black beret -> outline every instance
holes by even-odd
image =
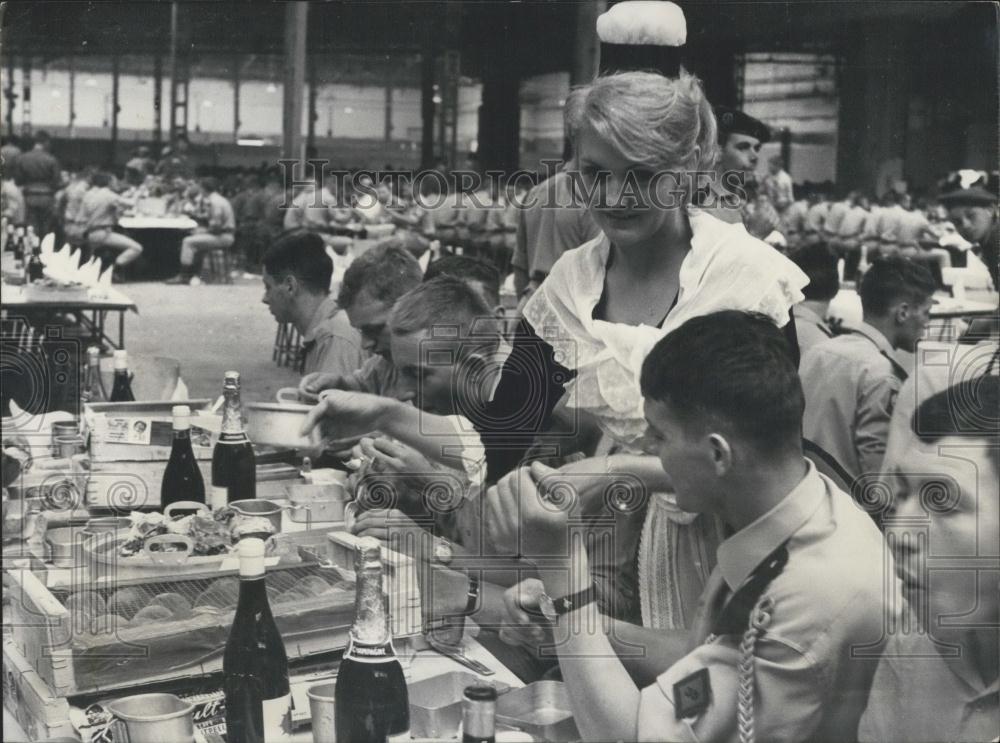
[[[717,119],[719,142],[723,145],[729,134],[742,134],[756,138],[763,144],[769,142],[771,138],[771,132],[766,124],[740,110],[721,106],[715,108],[715,114]]]
[[[969,169],[963,169],[950,174],[945,180],[939,183],[939,188],[942,193],[938,200],[947,207],[958,206],[978,206],[989,207],[998,204],[998,185],[1000,185],[1000,175],[995,171],[991,173]]]
[[[970,206],[992,207],[998,203],[998,196],[979,186],[975,186],[967,189],[960,189],[943,194],[939,197],[939,201],[947,207]]]

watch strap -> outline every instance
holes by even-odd
[[[578,592],[561,597],[553,600],[554,609],[557,616],[562,616],[570,612],[587,605],[596,601],[598,597],[597,586],[593,582],[589,587]]]
[[[480,580],[478,576],[472,573],[468,574],[469,583],[467,595],[467,603],[463,613],[466,617],[472,614],[479,608],[480,588]]]

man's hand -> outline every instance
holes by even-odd
[[[343,389],[345,385],[345,381],[342,375],[323,372],[313,372],[302,377],[299,384],[298,390],[300,398],[304,401],[309,402],[316,402],[320,392],[329,389]]]
[[[547,626],[539,607],[539,597],[546,592],[542,580],[531,578],[505,590],[503,599],[507,615],[499,633],[500,639],[509,645],[518,646],[538,647],[546,640]]]
[[[388,548],[419,561],[427,561],[433,554],[433,534],[419,525],[408,516],[398,509],[374,509],[360,512],[349,530],[355,535],[361,537],[373,537],[385,543]]]
[[[371,462],[368,472],[372,475],[387,474],[392,476],[393,486],[401,493],[401,505],[412,512],[414,509],[423,510],[425,506],[421,498],[431,485],[439,483],[445,488],[449,488],[453,483],[445,470],[435,467],[421,454],[412,447],[385,436],[380,436],[375,438],[363,437],[355,450],[360,459]],[[456,495],[461,498],[460,490]]]
[[[318,403],[309,413],[300,430],[300,435],[307,435],[319,424],[323,424],[324,438],[341,442],[347,439],[357,439],[379,429],[381,419],[397,401],[371,394],[338,390],[326,390],[322,394]],[[334,446],[333,449],[346,448]]]
[[[576,495],[570,488],[555,486],[541,491],[536,483],[554,470],[534,462],[530,467],[520,467],[503,478],[486,492],[484,520],[489,539],[501,553],[522,555],[529,560],[533,557],[568,557],[568,517],[576,502]]]

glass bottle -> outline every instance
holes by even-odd
[[[192,448],[190,432],[190,408],[185,405],[172,407],[173,425],[173,441],[169,460],[162,479],[160,501],[162,507],[181,501],[206,502],[205,490],[203,478]]]
[[[211,500],[209,505],[214,509],[220,508],[235,500],[252,499],[256,497],[256,480],[255,457],[251,443],[244,429],[240,392],[240,374],[235,371],[226,371],[224,379],[224,405],[221,432],[213,451]]]
[[[113,355],[114,361],[114,374],[112,391],[110,398],[110,402],[133,402],[135,398],[131,388],[131,378],[128,371],[128,366],[127,351],[123,350],[115,350]]]
[[[107,401],[108,396],[104,386],[100,368],[100,350],[96,345],[87,348],[88,359],[86,372],[81,392],[81,403],[101,403]]]
[[[402,668],[395,654],[389,624],[388,601],[383,589],[383,570],[380,541],[370,537],[358,540],[355,555],[356,590],[355,617],[349,633],[348,644],[339,668],[335,691],[335,717],[336,740],[354,743],[376,743],[409,739],[409,711],[408,694]]]

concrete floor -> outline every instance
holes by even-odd
[[[232,369],[241,372],[244,402],[271,401],[278,388],[297,384],[299,375],[287,368],[277,366],[271,359],[277,325],[261,301],[263,286],[260,280],[240,280],[231,285],[169,286],[160,283],[128,283],[116,286],[136,303],[140,313],[126,315],[126,347],[130,354],[173,357],[180,361],[182,375],[192,398],[205,397],[215,399],[221,392],[224,371]]]

